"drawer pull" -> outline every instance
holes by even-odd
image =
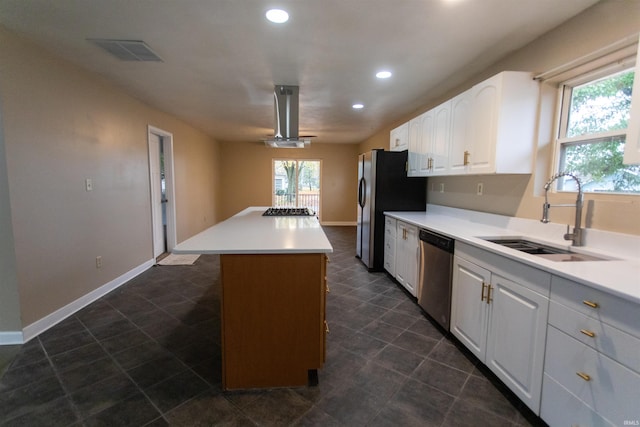
[[[484,301],[485,299],[485,294],[484,296],[486,285],[483,281],[482,285],[481,294],[481,301]]]
[[[585,335],[589,337],[593,338],[595,337],[595,333],[591,331],[585,329],[581,329],[580,332]]]
[[[591,377],[587,374],[582,372],[576,372],[577,375],[581,378],[586,381],[590,381]]]
[[[586,300],[585,301],[584,299],[583,304],[588,306],[592,308],[598,308],[598,304],[594,302]]]

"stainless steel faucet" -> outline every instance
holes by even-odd
[[[580,180],[573,174],[565,172],[561,172],[554,175],[544,186],[545,192],[545,201],[543,205],[543,212],[541,222],[544,223],[549,223],[549,207],[575,207],[575,221],[573,233],[569,233],[569,225],[567,225],[567,233],[563,235],[565,240],[571,240],[573,246],[583,246],[583,231],[581,227],[581,223],[583,202],[583,194]],[[575,204],[558,204],[552,205],[548,203],[548,192],[553,182],[564,175],[572,178],[576,181],[578,188],[578,192],[577,199]]]

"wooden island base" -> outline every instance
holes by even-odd
[[[222,291],[222,384],[224,390],[298,386],[308,385],[314,370],[322,368],[325,358],[325,336],[326,262],[327,258],[324,253],[301,253],[295,254],[221,254]]]

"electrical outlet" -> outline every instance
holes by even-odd
[[[439,186],[439,191],[440,193],[444,193],[444,183],[440,183]]]
[[[92,191],[93,188],[92,183],[92,179],[88,178],[86,179],[85,180],[85,185],[86,191]]]
[[[102,258],[101,256],[97,256],[95,261],[96,263],[96,268],[98,268],[98,269],[102,268]]]
[[[479,196],[483,195],[483,183],[478,183],[477,186],[477,195]]]

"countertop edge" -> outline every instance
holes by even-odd
[[[267,207],[249,207],[231,217],[212,226],[177,244],[170,252],[178,254],[287,254],[332,253],[333,249],[316,216],[262,216]]]
[[[636,283],[638,288],[635,292],[620,288],[619,284],[614,283],[614,274],[611,279],[612,283],[603,283],[592,280],[588,271],[599,267],[584,268],[584,274],[578,274],[568,270],[568,265],[577,263],[563,263],[547,260],[498,245],[484,240],[476,236],[480,235],[484,237],[522,237],[547,243],[536,236],[531,236],[521,232],[499,227],[469,222],[461,218],[452,218],[437,214],[428,215],[427,211],[417,212],[404,212],[384,211],[385,215],[421,228],[429,230],[518,262],[522,263],[557,276],[577,282],[595,289],[600,290],[633,302],[640,304],[640,283]],[[612,259],[605,261],[592,261],[588,263],[607,263],[606,269],[613,273],[628,270],[629,276],[636,272],[640,278],[640,261],[620,259]],[[473,236],[466,232],[457,232],[451,229],[457,226],[462,229],[476,228],[478,232]],[[584,252],[599,255],[596,251],[590,250]],[[421,220],[415,220],[418,215],[422,215]],[[629,277],[627,281],[632,282],[634,277]],[[605,257],[612,258],[607,254],[601,254]],[[585,267],[584,262],[579,262]]]

